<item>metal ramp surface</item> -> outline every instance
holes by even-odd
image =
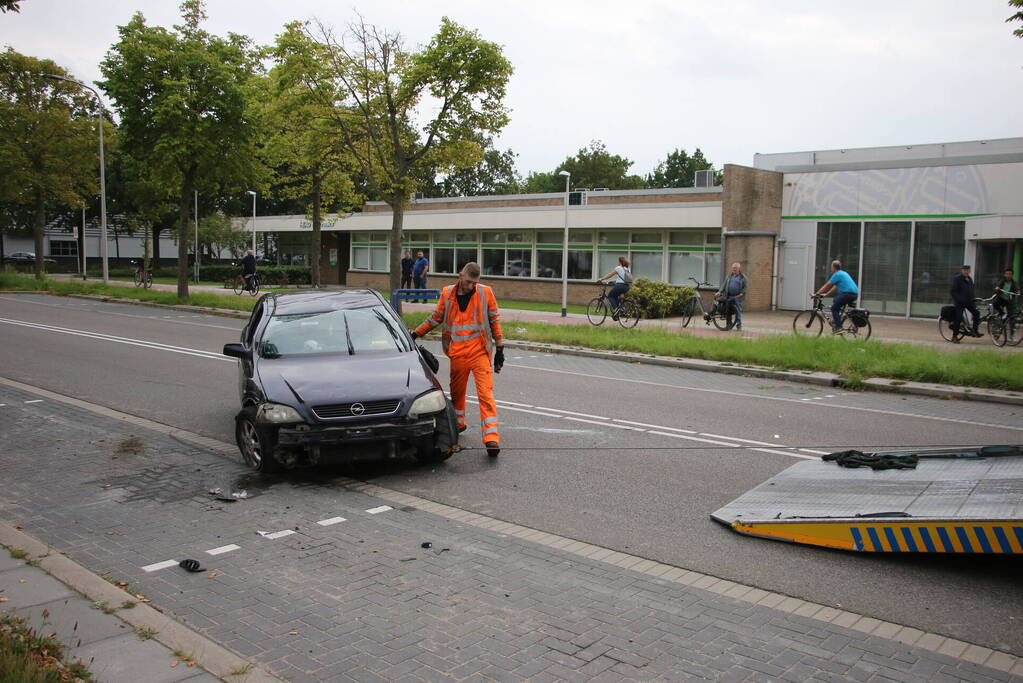
[[[772,539],[841,549],[871,552],[905,552],[1023,554],[1023,455],[955,457],[956,451],[914,451],[920,457],[916,469],[873,470],[865,467],[849,469],[827,461],[806,461],[794,465],[714,512],[712,518],[740,533]]]

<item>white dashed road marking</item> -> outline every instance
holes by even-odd
[[[346,518],[342,517],[334,517],[332,518],[326,519],[318,521],[317,524],[323,526],[329,526],[346,521]]]
[[[30,404],[39,403],[43,402],[42,398],[37,400],[29,400],[25,401],[26,404]]]
[[[173,566],[178,565],[178,561],[172,559],[148,565],[141,567],[142,570],[149,573]]]
[[[293,534],[296,532],[293,530],[288,529],[274,532],[257,531],[258,534],[264,537],[272,540],[288,536]]]
[[[390,506],[385,505],[377,507],[366,510],[367,514],[377,514],[388,511],[394,509]]]
[[[205,551],[208,555],[218,555],[237,550],[241,548],[241,546],[234,544],[227,545]]]

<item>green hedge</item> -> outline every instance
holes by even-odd
[[[679,288],[664,282],[654,281],[647,278],[637,278],[627,294],[640,305],[644,319],[662,318],[681,314],[684,305],[696,295],[695,290],[688,286]]]
[[[310,270],[309,266],[257,266],[257,272],[263,285],[279,286],[293,284],[311,284]],[[200,266],[199,271],[200,280],[219,282],[226,282],[241,272],[241,266],[235,265],[214,265],[212,266]]]

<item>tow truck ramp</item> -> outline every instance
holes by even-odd
[[[805,461],[792,466],[711,514],[712,518],[739,533],[776,540],[854,551],[893,553],[981,553],[1023,555],[1023,448],[1014,446],[866,453],[865,461],[896,463],[894,469],[849,468],[834,461]]]

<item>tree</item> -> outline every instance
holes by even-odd
[[[1023,22],[1023,9],[1022,9],[1006,19],[1007,23],[1016,21]],[[1009,7],[1019,8],[1023,8],[1023,0],[1008,0]],[[1014,29],[1013,34],[1018,37],[1023,38],[1023,27]]]
[[[637,189],[645,186],[641,176],[627,175],[628,169],[633,165],[632,161],[622,156],[610,154],[602,141],[593,140],[588,147],[580,149],[575,156],[566,158],[551,175],[559,181],[560,186],[548,191],[563,191],[564,179],[558,173],[563,170],[571,172],[571,183],[573,187],[620,189]]]
[[[393,212],[390,240],[390,288],[400,287],[401,234],[405,208],[410,196],[433,168],[442,173],[473,166],[482,159],[479,136],[497,133],[509,120],[503,102],[505,87],[513,69],[499,47],[444,17],[433,40],[415,52],[406,51],[399,37],[358,20],[342,38],[318,23],[315,36],[310,25],[297,23],[287,26],[286,44],[296,60],[326,60],[318,79],[304,84],[326,111],[331,110],[338,141],[353,158],[370,190],[388,204]],[[315,73],[318,67],[314,62],[307,69]]]
[[[55,205],[82,206],[98,188],[96,134],[92,117],[96,113],[96,101],[79,87],[66,81],[44,78],[44,73],[71,78],[69,73],[50,60],[42,60],[20,54],[9,48],[0,55],[0,202],[31,208],[36,258],[35,275],[42,280],[44,266],[43,239],[48,207]]]
[[[0,0],[0,12],[5,13],[9,11],[16,13],[20,11],[19,5],[22,0]]]
[[[223,250],[228,250],[236,259],[244,253],[250,233],[224,213],[217,212],[201,217],[199,224],[199,236],[200,248],[204,250],[210,259],[218,258]]]
[[[515,167],[515,153],[509,149],[503,152],[493,148],[493,139],[488,137],[478,141],[484,151],[482,160],[474,166],[454,171],[444,176],[438,185],[439,195],[447,197],[489,195],[514,194],[522,192],[523,182]]]
[[[128,24],[119,27],[120,38],[100,66],[106,79],[101,85],[115,102],[120,119],[125,153],[147,169],[147,177],[174,195],[178,205],[178,297],[188,296],[188,257],[190,208],[194,190],[205,191],[228,187],[238,191],[257,180],[259,166],[256,155],[257,121],[251,90],[257,62],[248,38],[232,33],[226,39],[208,34],[199,27],[205,17],[202,0],[186,0],[180,5],[184,24],[174,27],[175,31],[147,25],[142,13],[136,13]]]
[[[335,213],[352,210],[362,199],[355,190],[351,175],[354,162],[350,154],[336,142],[335,123],[331,116],[333,107],[322,102],[304,84],[325,79],[326,60],[307,52],[305,58],[293,59],[290,47],[294,39],[286,33],[278,38],[277,44],[271,53],[278,64],[270,72],[268,82],[268,126],[270,133],[265,150],[269,162],[279,171],[277,196],[303,199],[305,212],[312,222],[310,273],[312,287],[320,286],[321,236],[323,209]]]
[[[668,154],[665,160],[657,164],[653,172],[646,176],[646,187],[651,188],[694,187],[695,183],[695,172],[699,170],[713,170],[713,164],[707,160],[701,150],[697,148],[691,157],[684,148],[678,148]],[[715,185],[721,184],[724,175],[719,171],[715,171]]]

